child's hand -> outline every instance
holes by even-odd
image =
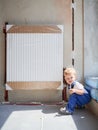
[[[76,89],[72,88],[74,89],[70,89],[69,92],[71,94],[75,93],[76,91]]]

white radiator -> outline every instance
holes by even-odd
[[[21,26],[7,25],[7,62],[6,67],[7,71],[6,76],[6,88],[7,90],[18,89],[45,89],[45,88],[49,89],[53,88],[55,89],[64,87],[63,86],[63,27],[62,25],[52,26]]]

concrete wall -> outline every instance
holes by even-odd
[[[63,56],[64,62],[64,67],[72,66],[72,14],[71,1],[73,0],[28,0],[30,1],[24,0],[1,0],[0,2],[1,10],[4,9],[2,12],[0,10],[1,15],[5,14],[4,15],[3,21],[1,22],[1,26],[5,25],[4,24],[4,22],[8,22],[10,24],[28,24],[26,25],[33,24],[63,24],[64,26],[64,58]],[[75,44],[75,52],[74,50],[75,63],[74,67],[77,69],[79,76],[78,74],[78,79],[82,81],[83,81],[83,48],[82,23],[83,25],[82,16],[82,1],[76,0],[75,1],[76,4],[75,9],[75,30],[74,34]],[[52,90],[48,92],[49,91],[43,90],[45,91],[32,91],[34,92],[28,91],[13,91],[9,92],[9,97],[10,101],[26,101],[30,100],[30,102],[33,98],[33,101],[41,100],[46,101],[58,101],[62,99],[61,91],[56,91]],[[0,55],[2,59],[4,59],[4,41],[2,43],[0,40],[0,50],[2,45],[3,43],[3,46],[2,51],[0,51],[1,55]],[[1,65],[1,61],[0,63],[0,67],[2,72],[1,76],[4,78],[4,74],[5,70],[4,69],[4,60]],[[1,89],[3,84],[4,80],[3,78],[3,82],[2,82],[0,88],[1,86]],[[0,35],[0,37],[3,41],[3,36]],[[0,81],[2,81],[2,79],[0,76]]]
[[[85,77],[90,76],[98,76],[98,28],[97,30],[98,26],[98,0],[84,0],[84,75]]]
[[[4,38],[3,31],[4,17],[3,3],[2,0],[0,2],[0,101],[4,101],[4,88],[3,84],[4,86],[5,76],[5,51]]]
[[[97,30],[98,26],[98,0],[84,0],[84,79],[85,77],[94,76],[98,76],[98,28]],[[92,101],[88,104],[88,108],[95,114],[98,116],[98,102],[96,102],[96,101],[92,99]]]
[[[83,0],[74,0],[75,4],[74,15],[74,54],[75,64],[74,66],[77,71],[78,79],[80,82],[83,82],[84,78],[83,76],[84,74],[84,51],[83,36],[83,22],[84,24],[83,17]]]

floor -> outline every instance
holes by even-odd
[[[87,108],[82,110],[75,109],[75,111],[73,115],[60,115],[59,112],[59,108],[60,110],[61,105],[48,104],[34,105],[21,105],[11,104],[13,105],[5,104],[0,104],[0,130],[98,130],[98,117],[97,117],[90,112]]]

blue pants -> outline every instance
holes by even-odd
[[[90,94],[86,94],[80,95],[73,93],[74,94],[70,95],[68,103],[66,107],[66,108],[68,111],[73,113],[76,105],[81,107],[86,104],[90,102],[91,98]]]

